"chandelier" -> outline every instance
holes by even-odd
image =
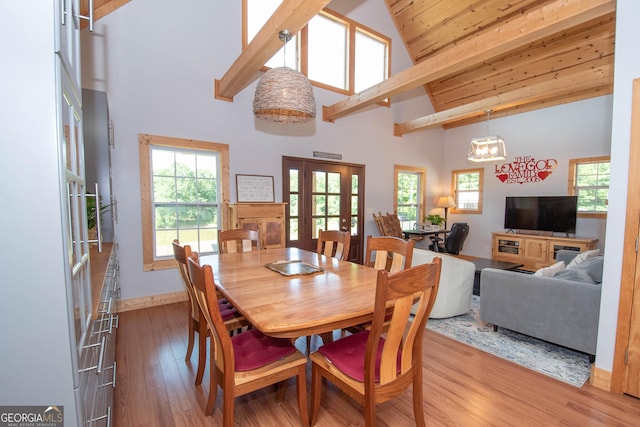
[[[505,141],[498,135],[493,136],[486,136],[472,139],[467,159],[473,162],[480,162],[504,160],[506,159],[506,154]],[[492,110],[486,110],[487,116],[487,129],[486,134],[489,134],[489,117]]]

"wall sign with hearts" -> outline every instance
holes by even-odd
[[[517,183],[521,184],[525,183],[540,182],[544,180],[552,174],[552,169],[556,168],[558,163],[556,159],[545,159],[537,160],[531,156],[516,157],[514,161],[510,163],[504,163],[500,165],[495,165],[495,175],[501,182],[509,184]]]

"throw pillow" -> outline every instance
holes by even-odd
[[[582,252],[575,256],[567,266],[567,268],[570,268],[575,266],[581,263],[586,260],[586,259],[594,256],[598,256],[600,253],[600,249],[593,249],[595,250],[591,250],[583,252]]]
[[[559,261],[550,266],[538,269],[534,274],[535,275],[540,276],[553,277],[556,273],[565,269],[565,265],[564,261]]]

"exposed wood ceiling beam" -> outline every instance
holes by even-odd
[[[214,97],[218,99],[233,101],[233,97],[253,81],[257,73],[264,65],[282,46],[283,42],[279,40],[279,31],[286,29],[293,34],[298,33],[306,24],[312,18],[328,4],[331,0],[284,0],[275,12],[231,66],[220,80],[215,80]]]
[[[549,98],[549,94],[568,94],[582,91],[596,86],[600,87],[605,85],[613,80],[613,63],[606,66],[592,69],[588,69],[578,73],[571,74],[566,77],[559,76],[553,79],[504,93],[478,101],[402,123],[394,123],[394,136],[400,136],[413,131],[428,129],[444,125],[472,117],[484,116],[487,109],[496,110],[511,108],[520,105],[534,103]]]
[[[385,99],[443,77],[450,73],[478,64],[487,59],[508,51],[524,46],[535,41],[615,11],[615,0],[554,0],[521,16],[505,22],[500,26],[478,34],[467,40],[442,51],[376,85],[335,104],[323,107],[323,120],[331,121],[347,115]]]

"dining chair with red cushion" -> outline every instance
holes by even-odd
[[[348,261],[351,241],[351,235],[349,231],[329,230],[324,230],[320,229],[317,242],[317,251],[318,255],[323,255],[327,257],[334,258],[339,260]],[[321,334],[323,342],[326,343],[333,341],[333,332],[326,332],[328,333]],[[311,336],[306,336],[306,354],[310,354]]]
[[[188,336],[188,342],[185,362],[190,360],[194,344],[195,331],[198,331],[199,337],[198,361],[195,385],[200,385],[203,379],[206,361],[206,340],[208,333],[206,324],[200,324],[200,309],[196,299],[195,294],[188,269],[187,261],[189,257],[198,255],[192,251],[190,245],[181,245],[178,239],[173,240],[173,251],[180,275],[187,291],[189,303]],[[246,319],[225,299],[218,295],[218,306],[226,326],[230,333],[239,330],[248,325]]]
[[[413,391],[413,406],[414,418],[418,426],[425,426],[422,396],[422,344],[426,322],[437,297],[441,268],[441,260],[438,256],[432,263],[423,264],[394,273],[380,270],[377,277],[374,312],[371,328],[322,346],[309,356],[312,363],[311,425],[315,424],[319,414],[323,377],[364,406],[365,426],[376,425],[376,405],[396,397],[412,384]],[[394,308],[385,334],[385,324],[389,305]],[[415,317],[411,319],[411,309],[417,297],[418,305]]]
[[[396,237],[388,236],[374,237],[367,235],[366,250],[364,264],[372,267],[378,270],[383,270],[394,273],[410,267],[412,263],[413,251],[415,242],[412,240],[407,240]],[[352,333],[356,333],[366,329],[370,328],[370,322],[362,324],[356,325],[344,329]]]
[[[217,395],[218,385],[223,389],[223,426],[229,427],[234,425],[234,398],[296,376],[299,414],[302,426],[309,426],[306,391],[306,357],[296,349],[290,340],[266,336],[256,329],[252,329],[233,336],[229,336],[220,313],[217,302],[213,272],[210,265],[200,266],[196,256],[188,259],[189,270],[197,301],[201,309],[201,322],[207,322],[212,337],[210,358],[210,389],[205,412],[208,416],[214,412]]]

